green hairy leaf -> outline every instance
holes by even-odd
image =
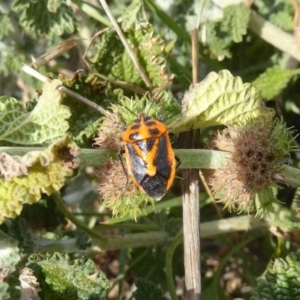
[[[143,1],[137,0],[133,0],[129,7],[126,9],[122,16],[122,29],[126,32],[131,30],[132,27],[133,29],[136,23],[138,19],[139,22],[146,22],[147,20],[146,14],[143,5]]]
[[[230,38],[226,37],[221,37],[218,31],[218,28],[220,24],[215,22],[208,21],[206,22],[207,40],[207,46],[213,55],[217,57],[220,56],[224,56],[230,58],[231,54],[228,48],[232,41]]]
[[[278,13],[271,14],[270,18],[270,22],[271,22],[275,25],[283,30],[288,31],[293,31],[293,17],[291,13],[290,14],[287,10],[283,10],[281,11],[276,12]]]
[[[64,32],[71,33],[75,31],[75,20],[74,15],[70,7],[64,2],[58,0],[54,1],[43,0],[35,1],[19,0],[15,0],[12,5],[12,8],[15,12],[20,13],[20,23],[21,25],[27,33],[38,37],[45,36],[50,38],[54,36],[61,36]]]
[[[133,293],[134,296],[136,300],[154,300],[152,299],[159,300],[165,300],[168,298],[165,298],[161,290],[157,288],[155,284],[153,282],[146,280],[142,278],[138,278],[136,281],[137,290]]]
[[[246,82],[244,85],[240,77],[233,77],[229,71],[223,70],[218,73],[212,72],[201,82],[195,85],[191,86],[190,90],[185,94],[183,101],[182,116],[169,125],[170,132],[180,132],[198,128],[220,125],[231,125],[245,122],[249,118],[255,118],[262,115],[266,116],[273,116],[273,111],[269,109],[264,108],[259,96],[252,85]]]
[[[99,112],[83,103],[79,101],[74,100],[74,98],[67,95],[63,95],[63,104],[72,108],[72,113],[69,119],[68,118],[69,126],[68,133],[79,147],[90,147],[91,140],[97,133],[101,116]],[[104,100],[107,99],[107,84],[97,76],[93,75],[86,75],[80,72],[76,72],[72,78],[67,78],[62,75],[58,76],[64,86],[81,95],[82,96],[92,100],[99,105],[104,108],[108,107],[109,102]],[[112,95],[110,97],[114,101]]]
[[[0,97],[0,143],[3,145],[10,143],[22,145],[43,145],[48,144],[59,138],[64,137],[68,127],[68,123],[66,120],[70,115],[69,109],[65,106],[60,105],[61,95],[57,88],[62,83],[58,80],[53,80],[55,81],[45,83],[42,94],[39,98],[37,103],[33,110],[29,112],[24,110],[21,103],[16,99],[5,96]]]
[[[243,37],[247,32],[247,27],[249,22],[250,14],[250,8],[243,3],[239,3],[241,4],[234,5],[230,5],[224,8],[223,13],[224,17],[222,22],[221,29],[222,31],[227,32],[231,34],[234,42],[238,43],[242,41]]]
[[[0,11],[0,40],[1,40],[8,34],[9,30],[9,25],[10,23],[9,18],[7,14],[2,14]]]
[[[166,61],[163,52],[165,44],[164,40],[154,32],[153,26],[142,18],[142,20],[135,20],[135,22],[128,18],[132,9],[134,15],[143,16],[142,12],[137,10],[134,4],[124,12],[124,20],[120,25],[126,29],[124,33],[126,39],[141,65],[145,70],[151,82],[153,87],[158,87],[168,85],[174,77],[166,71]],[[146,88],[140,75],[133,64],[128,54],[115,31],[112,29],[103,34],[101,43],[98,45],[98,52],[91,60],[96,71],[110,78],[119,80]]]
[[[263,73],[256,78],[253,82],[253,86],[260,92],[262,97],[266,100],[271,100],[275,98],[287,85],[291,78],[299,72],[299,70],[295,70],[283,69],[277,65],[273,67],[269,68]]]
[[[62,0],[48,0],[47,6],[47,10],[48,8],[49,12],[56,13],[59,8],[60,8],[62,4]]]
[[[285,260],[281,258],[277,258],[274,262],[270,263],[267,270],[262,276],[258,278],[257,282],[257,286],[252,291],[252,295],[251,300],[258,300],[265,299],[276,300],[280,300],[284,299],[289,300],[300,299],[300,284],[299,280],[300,272],[300,255],[295,253],[290,253]]]
[[[41,299],[47,300],[54,299],[62,299],[99,300],[106,300],[109,287],[109,283],[104,274],[96,269],[91,259],[82,258],[71,260],[67,254],[62,254],[56,253],[52,255],[46,254],[41,254],[31,255],[27,266],[32,269],[40,284],[42,290],[40,293]]]
[[[0,42],[0,71],[1,75],[6,76],[8,76],[12,71],[13,70],[18,70],[18,73],[22,65],[22,63],[25,59],[24,55],[19,53],[20,54],[16,55],[14,47],[5,43]]]
[[[0,299],[20,299],[20,290],[16,289],[16,288],[8,278],[12,274],[16,271],[16,267],[17,263],[21,260],[21,256],[17,241],[13,239],[9,236],[4,233],[5,232],[0,231],[0,279],[1,277],[0,284]]]
[[[20,214],[24,203],[32,204],[41,199],[41,194],[45,193],[49,195],[58,190],[64,185],[66,178],[72,175],[74,169],[79,165],[76,157],[79,151],[76,145],[66,137],[55,142],[43,151],[34,151],[28,152],[24,157],[15,157],[15,160],[21,165],[19,170],[23,170],[23,175],[21,172],[9,179],[0,178],[0,225],[6,218],[13,218]],[[7,175],[9,171],[14,172],[14,166],[11,162],[14,158],[10,158],[9,165],[6,160],[0,162],[2,169],[5,165]]]

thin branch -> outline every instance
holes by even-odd
[[[139,73],[145,84],[149,90],[150,91],[152,90],[152,86],[151,82],[144,69],[140,64],[135,54],[132,50],[125,37],[123,33],[116,20],[112,14],[105,0],[98,0],[101,4],[112,24],[117,33],[125,48],[133,63],[135,67]]]
[[[198,31],[195,27],[195,29],[191,30],[192,50],[192,72],[193,84],[196,84],[198,81],[198,77],[199,59],[199,48],[198,35]]]
[[[80,101],[98,111],[104,115],[109,116],[111,116],[109,112],[90,100],[71,90],[62,85],[61,85],[56,88],[60,91]],[[27,65],[25,65],[20,69],[23,71],[33,77],[43,82],[50,81],[50,79],[40,73],[36,70]]]
[[[199,175],[203,185],[207,193],[212,201],[212,203],[220,219],[222,219],[223,218],[222,213],[217,204],[214,196],[207,182],[205,177],[204,176],[202,171],[200,169],[199,171]]]
[[[24,64],[22,68],[20,69],[29,75],[43,82],[50,81],[51,81],[50,79],[40,73],[36,70],[27,65]]]
[[[52,60],[59,56],[63,53],[71,49],[75,46],[76,46],[78,41],[82,39],[81,38],[73,36],[52,47],[41,56],[36,59],[32,62],[31,66],[38,68],[46,64]]]
[[[118,86],[122,88],[125,88],[137,94],[144,95],[147,93],[147,90],[144,89],[138,86],[128,82],[114,79],[108,77],[104,75],[97,72],[93,72],[92,74],[94,74],[99,77],[110,82],[111,83]]]
[[[58,89],[59,91],[64,93],[78,100],[96,110],[104,115],[109,117],[111,115],[109,112],[87,98],[82,96],[79,94],[69,89],[62,85],[58,87]]]
[[[90,71],[92,72],[92,68],[91,68],[89,63],[86,58],[88,52],[95,39],[100,35],[107,31],[108,31],[109,28],[104,28],[106,29],[103,29],[99,31],[95,34],[94,35],[89,42],[87,47],[84,53],[82,58],[84,62]]]
[[[83,60],[86,65],[92,74],[98,76],[98,77],[107,81],[113,84],[130,90],[135,93],[143,95],[148,91],[134,84],[123,81],[110,78],[102,74],[93,71],[89,63],[86,58],[88,52],[95,38],[102,34],[108,30],[108,28],[106,28],[102,30],[97,32],[92,38],[89,43],[87,48],[83,56]]]

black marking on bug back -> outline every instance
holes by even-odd
[[[132,173],[136,181],[140,184],[140,183],[144,178],[146,174],[145,161],[144,163],[143,159],[138,156],[137,156],[132,144],[128,143],[125,146],[128,152],[132,165]]]
[[[129,128],[132,130],[138,130],[140,128],[141,124],[139,123],[135,123]]]
[[[156,121],[151,119],[150,119],[146,121],[145,124],[147,127],[153,126],[156,125]]]
[[[156,138],[148,138],[150,139],[142,140],[138,141],[135,143],[143,153],[146,153],[150,152],[153,147],[154,144],[156,140]]]
[[[160,132],[158,128],[150,128],[148,131],[150,135],[156,135],[157,136]]]
[[[157,174],[159,174],[166,179],[168,179],[171,173],[171,162],[169,161],[168,154],[167,139],[167,135],[165,134],[159,138],[159,142],[158,147],[159,151],[157,151],[157,155],[156,155],[154,160],[154,164],[157,168]]]
[[[165,177],[160,174],[156,174],[156,175],[152,177],[148,175],[146,175],[140,184],[142,186],[144,191],[151,197],[157,200],[159,200],[164,196],[166,192],[167,180]]]

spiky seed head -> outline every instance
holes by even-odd
[[[289,137],[292,131],[286,128],[282,122],[278,120],[272,120],[261,118],[250,120],[246,125],[238,127],[231,127],[217,133],[210,145],[211,148],[232,153],[227,166],[214,171],[210,179],[210,184],[215,195],[229,210],[235,210],[248,212],[263,207],[264,203],[257,203],[256,193],[267,195],[263,191],[277,184],[277,180],[280,176],[280,171],[289,156],[290,151],[294,150],[292,144],[293,139]]]

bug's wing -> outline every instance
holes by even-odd
[[[135,183],[139,186],[142,181],[147,173],[146,172],[146,164],[142,156],[137,155],[136,150],[136,146],[137,145],[129,143],[125,144],[125,151],[127,152],[129,163],[130,166],[128,171]]]

